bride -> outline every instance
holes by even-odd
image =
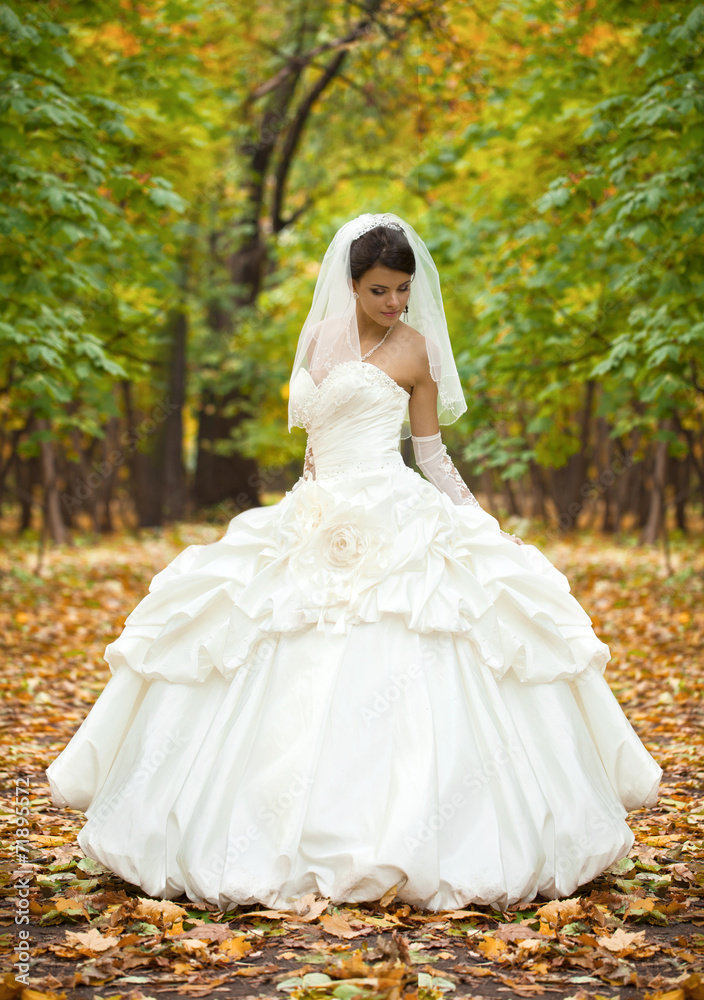
[[[106,653],[112,676],[83,724],[48,770],[54,802],[87,813],[78,841],[85,854],[151,894],[229,907],[257,902],[286,910],[304,893],[316,892],[336,903],[396,899],[433,911],[479,903],[497,906],[567,895],[627,854],[634,840],[625,813],[655,803],[661,772],[628,723],[602,675],[610,655],[560,572],[533,546],[505,534],[464,485],[442,442],[440,425],[453,422],[466,408],[448,336],[437,272],[425,244],[404,220],[388,215],[363,215],[340,228],[323,259],[311,310],[301,332],[290,382],[288,423],[308,432],[304,473],[278,504],[240,512],[217,542],[188,547],[160,572]],[[410,435],[421,475],[405,465],[398,444]]]

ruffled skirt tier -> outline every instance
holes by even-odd
[[[399,899],[431,911],[481,903],[504,906],[536,897],[566,895],[627,853],[634,839],[625,812],[654,801],[661,773],[624,716],[602,675],[609,655],[561,573],[533,545],[518,546],[500,534],[496,520],[474,506],[458,507],[410,469],[300,482],[277,505],[239,513],[219,542],[187,548],[152,581],[150,592],[128,618],[122,635],[105,650],[112,676],[82,727],[47,771],[55,801],[87,812],[79,842],[84,852],[150,894],[227,906],[240,903],[284,907],[311,890],[338,902],[376,900],[395,885]]]

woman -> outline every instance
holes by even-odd
[[[474,499],[447,454],[439,429],[466,410],[447,331],[437,273],[425,245],[411,227],[394,215],[364,215],[341,227],[325,255],[289,382],[289,428],[302,425],[308,434],[304,474],[277,505],[240,512],[219,542],[189,547],[158,575],[105,656],[114,674],[79,731],[48,770],[54,801],[87,811],[79,842],[84,852],[151,894],[228,906],[256,902],[283,909],[311,890],[339,902],[397,898],[430,911],[481,903],[498,905],[569,894],[627,853],[634,839],[625,812],[655,801],[661,771],[634,733],[601,675],[609,656],[561,573],[535,548],[505,534]],[[398,442],[409,435],[425,479],[404,464]]]

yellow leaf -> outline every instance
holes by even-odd
[[[237,936],[221,942],[218,948],[218,952],[225,955],[234,960],[240,960],[248,951],[252,950],[252,944],[243,936]]]
[[[139,917],[151,923],[162,926],[173,923],[187,915],[187,910],[180,906],[168,900],[158,900],[146,898],[139,898],[133,912],[134,916]]]
[[[44,992],[29,988],[22,989],[21,1000],[65,1000],[66,995],[63,991],[60,995],[50,991]]]
[[[398,887],[398,883],[386,891],[379,901],[381,906],[384,907],[388,906],[392,902],[395,897],[397,893]],[[289,383],[285,383],[287,387]]]
[[[597,944],[601,947],[606,949],[619,955],[625,954],[645,944],[645,931],[633,932],[626,931],[619,927],[612,935],[597,938]]]
[[[179,942],[180,947],[188,954],[195,954],[207,951],[208,942],[204,940],[196,938],[188,938]]]
[[[536,914],[542,921],[546,921],[553,925],[561,925],[575,921],[584,916],[584,912],[579,899],[570,899],[566,900],[553,900],[537,909]]]
[[[67,932],[65,938],[66,944],[87,955],[98,953],[109,949],[119,944],[119,937],[106,935],[102,935],[96,927],[84,932]]]
[[[361,934],[367,934],[366,928],[361,931],[355,931],[345,919],[338,914],[322,914],[319,921],[325,931],[338,937],[343,938],[351,938]]]
[[[684,989],[687,1000],[704,1000],[704,981],[699,973],[695,973],[690,975],[683,981],[682,985]]]
[[[502,941],[492,937],[489,937],[482,940],[478,945],[478,950],[482,951],[488,958],[495,958],[508,951],[508,945]]]
[[[340,958],[333,962],[325,964],[321,970],[335,979],[342,979],[347,980],[357,978],[366,978],[373,977],[374,972],[374,968],[368,965],[360,954],[354,952],[353,954]]]

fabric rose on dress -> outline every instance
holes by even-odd
[[[320,545],[326,562],[332,570],[344,571],[355,576],[368,576],[376,578],[386,569],[390,544],[390,533],[387,526],[372,512],[362,505],[354,505],[344,501],[335,504],[334,508],[328,510],[319,527]]]
[[[315,481],[296,491],[279,526],[280,553],[287,558],[299,592],[305,593],[305,604],[316,608],[344,604],[352,611],[355,598],[382,576],[389,562],[391,534],[388,527],[380,517],[363,505],[339,499]]]
[[[325,516],[328,504],[321,498],[309,498],[305,505],[300,505],[296,512],[296,519],[300,526],[301,531],[306,532],[312,531],[319,527]]]
[[[336,503],[335,498],[315,481],[299,480],[296,491],[290,491],[280,505],[280,518],[276,527],[276,544],[283,555],[299,547],[306,537],[319,527],[325,516],[326,511]]]
[[[361,561],[370,548],[371,542],[370,537],[361,535],[355,526],[349,525],[336,528],[329,532],[328,548],[327,553],[329,561],[335,566],[344,567]]]

